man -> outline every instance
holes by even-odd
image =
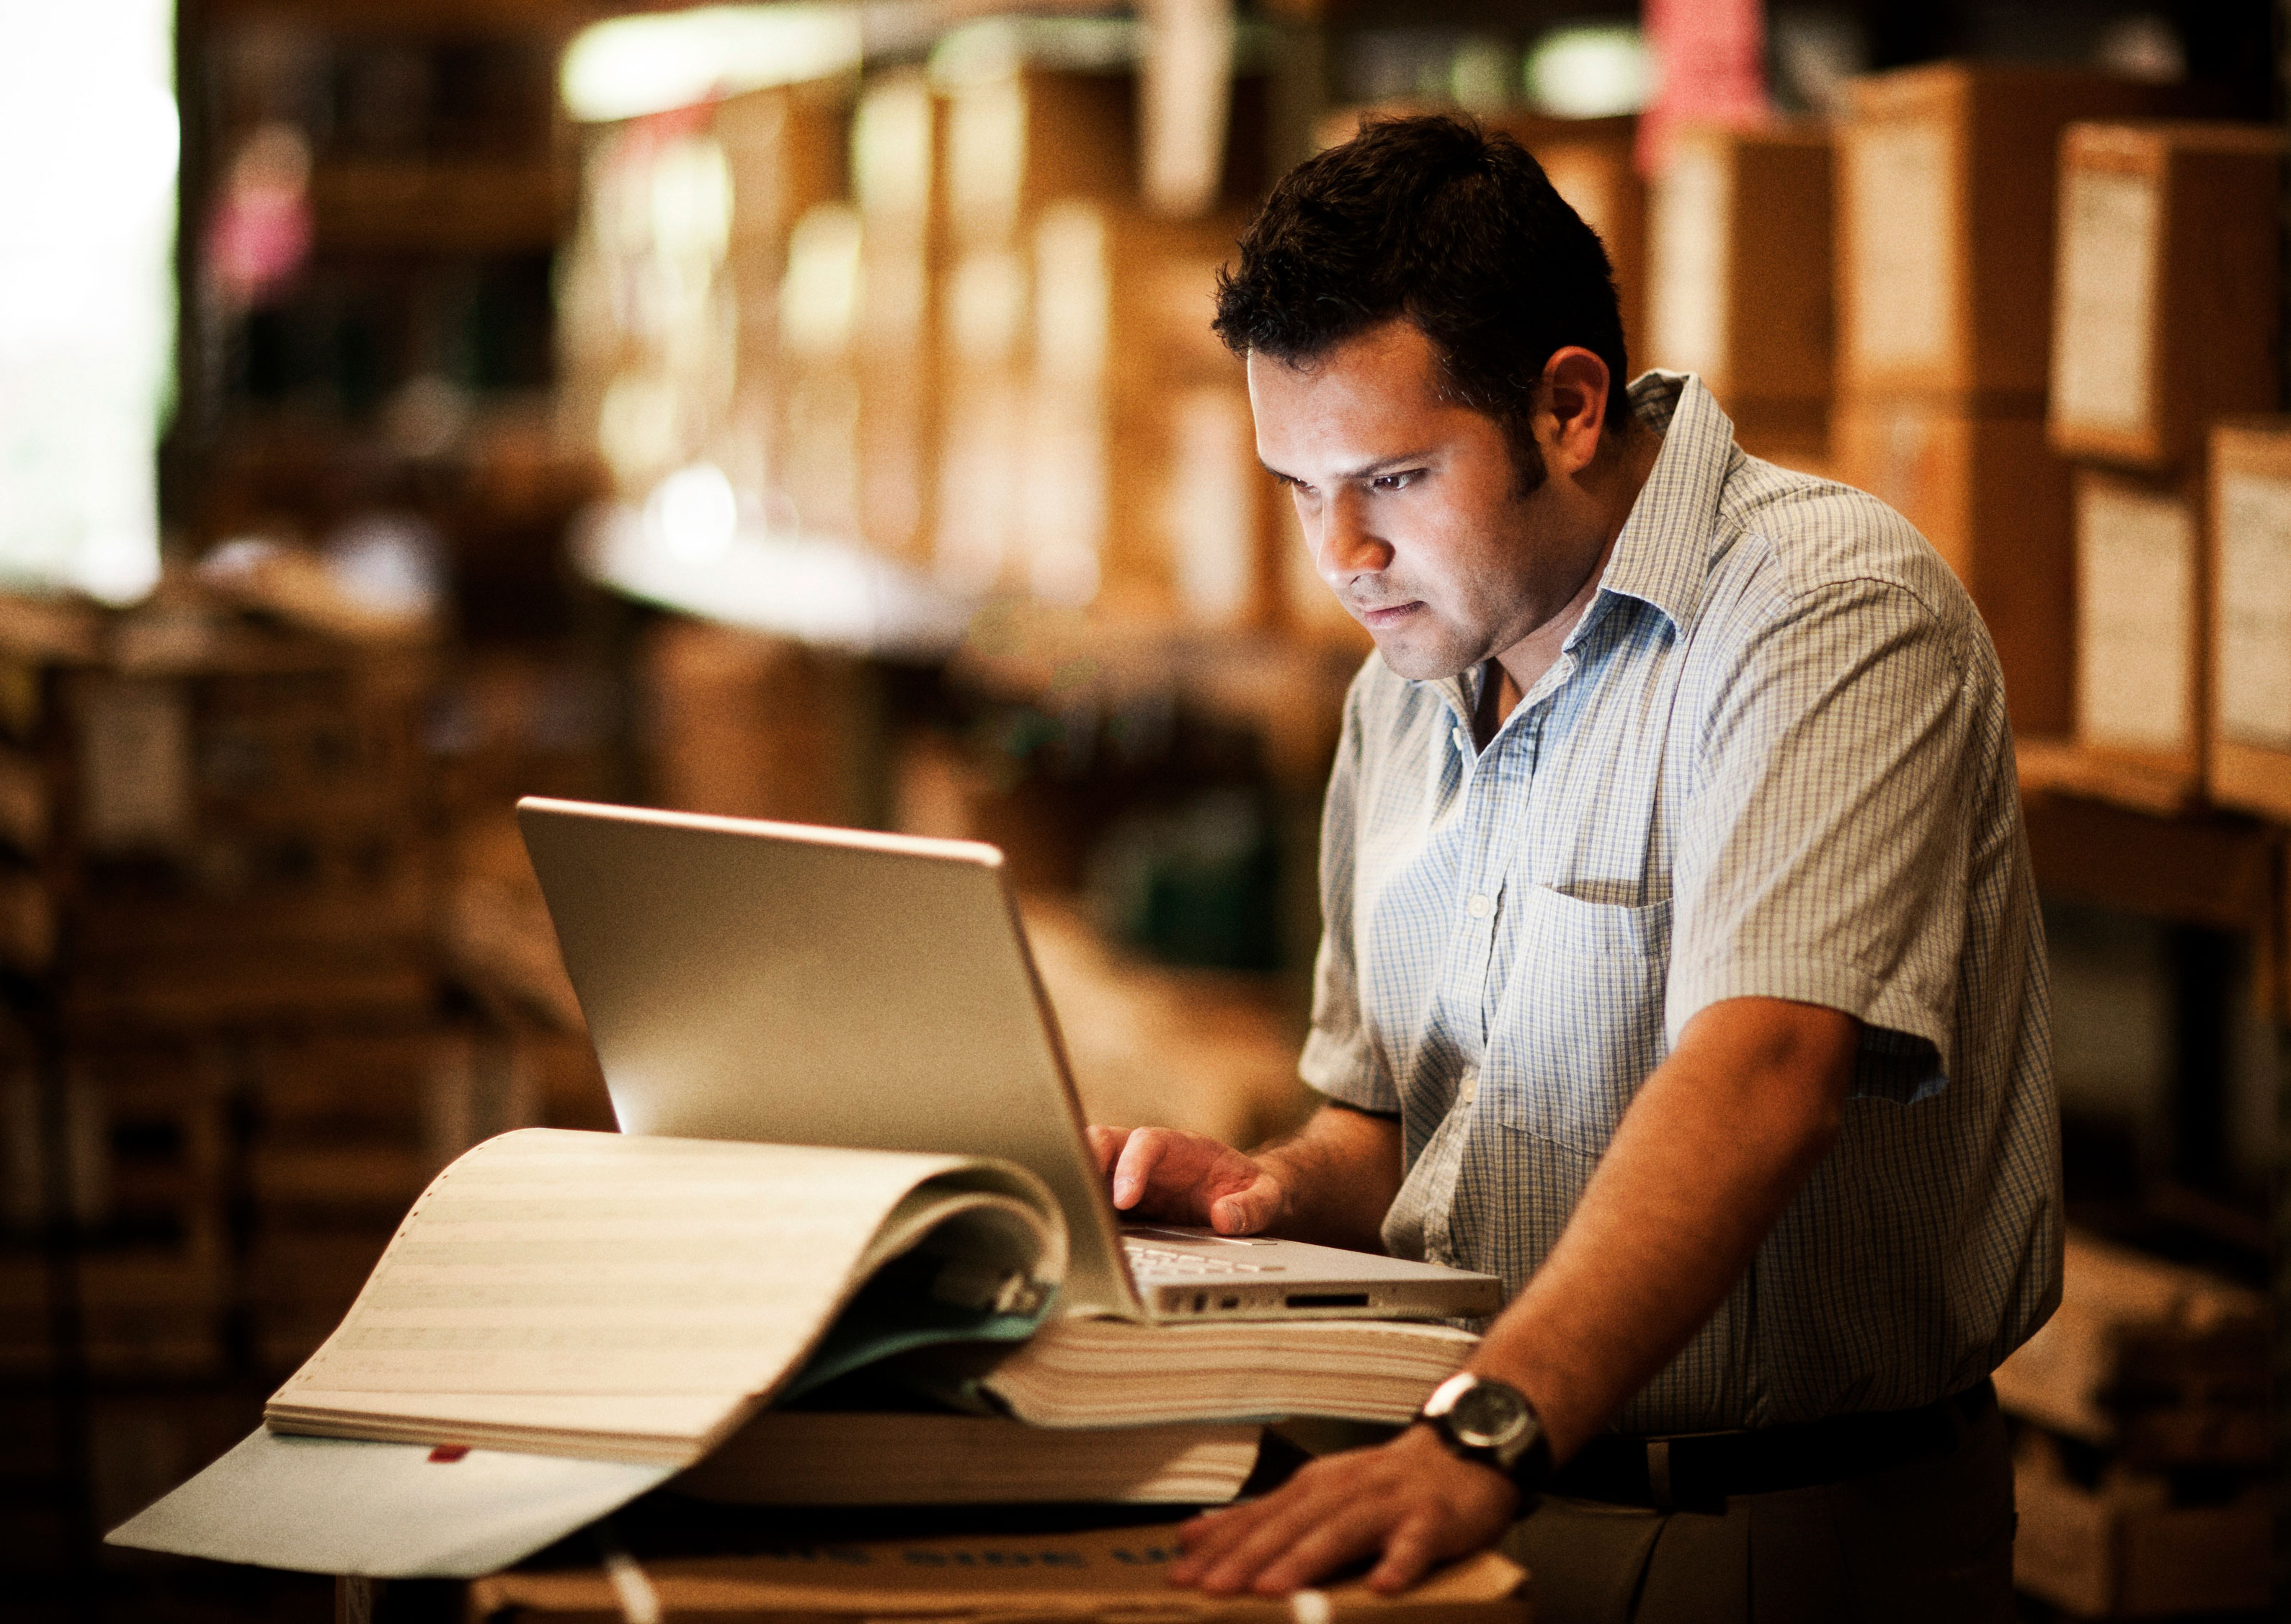
[[[1178,1579],[1216,1591],[1285,1591],[1363,1560],[1381,1589],[1504,1536],[1533,1571],[1543,1618],[2009,1618],[2012,1480],[1988,1372],[2050,1313],[2060,1290],[2058,1166],[2045,968],[1998,664],[1983,627],[1950,572],[1906,523],[1870,497],[1747,458],[1698,382],[1652,373],[1626,390],[1624,344],[1604,251],[1516,144],[1447,119],[1379,123],[1280,183],[1220,286],[1218,331],[1246,359],[1261,459],[1292,494],[1320,574],[1378,644],[1352,687],[1326,807],[1314,1018],[1300,1069],[1328,1101],[1300,1134],[1253,1156],[1172,1130],[1093,1130],[1117,1206],[1145,1217],[1313,1238],[1499,1272],[1514,1293],[1459,1379],[1392,1443],[1317,1460],[1276,1494],[1188,1524]]]

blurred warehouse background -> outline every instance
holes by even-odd
[[[926,0],[649,8],[584,0],[0,0],[0,1612],[33,1619],[326,1617],[325,1585],[104,1553],[97,1536],[232,1443],[338,1317],[427,1177],[477,1138],[522,1123],[609,1127],[609,1113],[510,812],[530,792],[993,840],[1007,849],[1093,1116],[1183,1124],[1251,1144],[1297,1122],[1320,800],[1345,686],[1370,645],[1314,576],[1287,502],[1257,466],[1242,370],[1207,330],[1215,270],[1274,176],[1379,109],[1462,109],[1517,134],[1610,246],[1635,361],[1700,372],[1756,454],[1867,487],[1908,512],[1969,583],[2005,655],[2052,947],[2073,1243],[2069,1306],[2001,1381],[2023,1430],[2021,1556],[2029,1616],[2263,1615],[2274,1593],[2277,1189],[2291,961],[2291,420],[2282,419],[2283,14],[2271,0],[1940,0],[1759,5],[1756,0],[1146,0],[1133,7]]]

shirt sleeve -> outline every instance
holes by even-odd
[[[1822,585],[1792,600],[1740,647],[1702,740],[1674,869],[1674,938],[1665,1026],[1672,1045],[1695,1013],[1721,1000],[1758,995],[1837,1008],[1866,1024],[1853,1091],[1909,1100],[1941,1087],[1955,1070],[1956,969],[1966,938],[1971,800],[1987,776],[1968,688],[1975,629],[1953,623],[1915,593],[1891,583],[1860,580]]]
[[[1363,1021],[1358,986],[1353,910],[1362,740],[1361,710],[1363,681],[1356,679],[1347,697],[1343,728],[1325,799],[1318,875],[1324,929],[1316,957],[1311,1025],[1299,1063],[1299,1074],[1308,1085],[1336,1101],[1375,1113],[1398,1115],[1402,1104],[1388,1072],[1379,1063]]]

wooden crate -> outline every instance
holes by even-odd
[[[1637,359],[1647,365],[1698,374],[1736,422],[1736,439],[1755,454],[1771,457],[1825,445],[1833,374],[1832,140],[1826,128],[1796,125],[1756,132],[1689,126],[1674,134],[1669,163],[1653,187],[1649,214],[1649,317]]]
[[[2048,438],[2057,451],[2159,474],[2199,467],[2209,422],[2224,414],[2271,410],[2278,398],[2273,353],[2279,324],[2277,223],[2283,136],[2265,125],[2160,123],[2070,125],[2062,139]]]
[[[1186,223],[1151,220],[1132,207],[1070,201],[1043,210],[1033,236],[1032,346],[1020,445],[1024,496],[1017,517],[1016,584],[1052,603],[1089,604],[1099,615],[1136,622],[1227,629],[1259,623],[1269,615],[1273,487],[1258,463],[1242,365],[1211,332],[1217,271],[1244,223],[1235,215]]]
[[[1136,78],[1129,62],[1112,62],[1097,70],[1052,66],[1033,58],[1058,25],[1028,41],[1025,27],[990,23],[951,41],[932,60],[931,81],[945,102],[944,161],[933,173],[936,204],[951,239],[964,246],[1016,245],[1043,206],[1061,200],[1127,201],[1137,196],[1139,156]]]
[[[1884,402],[1843,398],[1834,411],[1832,448],[1833,477],[1872,493],[1899,511],[1928,538],[1965,583],[1988,626],[2004,670],[2013,727],[2021,736],[2067,734],[2071,724],[2072,621],[2072,513],[2068,466],[2045,446],[2043,417],[2034,409],[2012,415],[1976,412],[1946,402],[1907,397]]]
[[[60,1060],[61,1099],[44,1100],[30,1049],[12,1043],[0,1081],[0,1152],[4,1161],[5,1187],[0,1218],[0,1377],[44,1376],[58,1367],[53,1288],[68,1276],[76,1295],[87,1368],[96,1375],[141,1379],[204,1375],[221,1368],[227,1276],[227,1071],[219,1053],[197,1042],[122,1041],[78,1047]],[[60,1217],[69,1223],[68,1275],[60,1277],[38,1237]]]
[[[225,1319],[229,1301],[223,1262],[219,1254],[166,1245],[117,1245],[84,1247],[75,1254],[70,1266],[78,1303],[84,1367],[92,1376],[107,1379],[170,1379],[213,1376],[226,1368]],[[47,1258],[28,1243],[0,1242],[0,1380],[50,1378],[62,1366],[52,1319],[54,1275]]]
[[[388,1226],[333,1230],[305,1230],[258,1236],[241,1264],[242,1296],[247,1308],[252,1357],[265,1376],[290,1374],[337,1328],[394,1233]]]
[[[2224,805],[2291,821],[2291,417],[2231,421],[2214,428],[2211,438],[2211,639],[2213,654],[2208,776],[2212,797]]]
[[[262,1033],[251,1042],[245,1171],[258,1234],[269,1235],[362,1220],[385,1231],[395,1224],[437,1170],[479,1140],[528,1122],[534,1114],[509,1079],[479,1064],[479,1044],[472,1033],[434,1026],[399,1031],[285,1031]]]
[[[2042,1437],[2030,1436],[2015,1454],[2015,1502],[2019,1519],[2013,1556],[2015,1588],[2081,1618],[2128,1618],[2266,1607],[2273,1592],[2273,1494],[2263,1480],[2223,1503],[2174,1504],[2166,1479],[2112,1469],[2095,1485],[2080,1484],[2063,1469],[2057,1454]]]
[[[2068,1240],[2062,1304],[2053,1317],[1995,1372],[1999,1401],[2007,1412],[2068,1437],[2107,1449],[2117,1458],[2143,1469],[2193,1466],[2264,1467],[2273,1458],[2268,1371],[2269,1319],[2264,1298],[2255,1290],[2078,1234]]]
[[[2204,486],[2199,478],[2158,478],[2082,467],[2076,471],[2076,739],[2080,747],[2156,781],[2151,793],[2174,805],[2191,805],[2202,792],[2209,679],[2209,553],[2205,543]]]
[[[2030,67],[1950,62],[1897,70],[1851,82],[1849,115],[1837,129],[1837,301],[1840,393],[1861,397],[1906,392],[1941,396],[1989,410],[2037,411],[2049,379],[2058,136],[2075,120],[2134,117],[2169,110],[2167,90],[2095,74]]]
[[[698,621],[666,620],[653,628],[640,657],[639,676],[650,715],[647,792],[655,803],[687,811],[846,825],[869,824],[871,693],[864,669],[851,658],[769,637]]]

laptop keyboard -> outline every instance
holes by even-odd
[[[1154,1246],[1135,1241],[1124,1241],[1125,1253],[1132,1271],[1162,1274],[1172,1274],[1203,1276],[1223,1276],[1267,1272],[1267,1266],[1221,1257]]]

